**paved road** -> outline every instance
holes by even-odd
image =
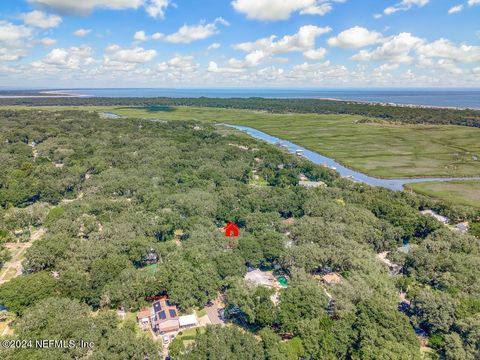
[[[210,320],[213,325],[219,325],[224,324],[224,321],[220,319],[219,315],[218,314],[219,309],[220,309],[217,304],[215,304],[209,307],[206,307],[207,314]]]

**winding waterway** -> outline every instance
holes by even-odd
[[[480,180],[480,177],[454,178],[455,177],[411,178],[387,179],[376,178],[348,168],[340,164],[333,159],[327,157],[297,145],[291,142],[270,135],[256,129],[244,126],[224,124],[221,124],[233,128],[246,133],[254,138],[262,140],[272,144],[280,144],[291,153],[295,153],[300,150],[303,154],[303,156],[316,164],[327,166],[336,170],[341,176],[350,178],[354,181],[362,182],[372,186],[376,186],[385,188],[396,191],[403,191],[405,184],[424,182],[439,181],[470,180]]]

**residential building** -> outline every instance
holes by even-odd
[[[341,283],[342,280],[340,275],[332,272],[327,274],[322,277],[322,282],[323,282],[327,285],[332,285]]]
[[[176,306],[170,304],[167,298],[163,298],[153,303],[153,309],[154,315],[152,319],[152,327],[155,332],[165,333],[166,332],[171,332],[179,330],[180,325],[179,320],[178,311]]]
[[[189,314],[191,315],[180,316],[179,319],[179,324],[180,328],[184,328],[195,327],[197,324],[197,318],[195,314]]]

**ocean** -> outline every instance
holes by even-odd
[[[395,89],[317,89],[245,89],[241,88],[211,89],[188,89],[178,88],[174,89],[160,88],[93,88],[91,89],[64,89],[56,91],[64,93],[87,96],[102,97],[203,97],[226,98],[247,98],[252,97],[275,98],[316,98],[361,101],[367,102],[440,107],[475,108],[480,110],[480,89]]]
[[[472,89],[429,89],[425,88],[413,89],[352,89],[289,89],[271,88],[267,89],[257,88],[151,88],[83,88],[61,89],[9,89],[0,87],[0,97],[28,97],[51,96],[53,92],[59,96],[67,94],[80,96],[103,97],[170,97],[174,98],[183,97],[196,98],[200,97],[221,98],[251,98],[249,97],[308,99],[332,99],[358,101],[374,103],[387,103],[405,105],[480,109],[480,88]]]

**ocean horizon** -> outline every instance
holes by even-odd
[[[383,88],[367,89],[360,88],[338,89],[306,89],[292,88],[288,89],[276,88],[166,88],[80,88],[58,89],[14,89],[0,88],[0,94],[8,92],[15,92],[20,98],[22,92],[36,93],[50,96],[54,93],[62,95],[93,97],[146,97],[197,98],[201,97],[220,98],[249,98],[253,97],[291,99],[331,99],[347,101],[355,101],[373,103],[424,106],[431,107],[444,107],[480,109],[480,89],[466,89],[461,88],[449,89],[420,88],[408,89]]]

